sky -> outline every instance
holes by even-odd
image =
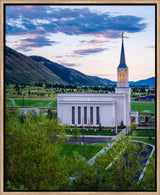
[[[155,5],[133,5],[118,5],[96,5],[85,6],[79,5],[75,6],[63,5],[58,6],[52,5],[6,5],[5,10],[5,31],[6,35],[5,40],[7,46],[27,56],[35,55],[44,57],[52,61],[60,64],[66,67],[75,69],[87,75],[109,79],[113,81],[117,81],[117,68],[120,62],[120,56],[122,40],[121,36],[122,30],[124,33],[124,44],[126,60],[126,63],[129,69],[129,81],[136,81],[155,76]]]

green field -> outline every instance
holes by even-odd
[[[50,89],[42,87],[30,86],[23,87],[19,87],[19,94],[18,91],[13,87],[16,85],[8,85],[10,86],[6,86],[6,90],[5,93],[6,99],[22,99],[24,93],[25,97],[25,99],[36,100],[55,100],[57,95],[55,94],[59,92],[53,89]]]
[[[138,111],[140,113],[155,113],[155,102],[131,102],[131,111]]]
[[[52,108],[57,109],[57,101],[55,100],[50,101],[52,100],[24,100],[24,107],[33,107],[48,108]],[[140,113],[154,113],[155,111],[155,103],[153,102],[131,102],[131,111],[138,111]],[[14,106],[23,106],[23,100],[9,99],[7,99],[6,102],[7,105]]]
[[[52,108],[57,109],[57,101],[53,100],[54,101],[44,100],[24,100],[24,107],[32,107],[47,108]],[[16,100],[12,99],[10,100],[6,100],[6,104],[10,106],[18,106],[22,107],[23,105],[23,100]]]
[[[134,134],[134,136],[147,137],[152,136],[150,137],[155,137],[155,131],[135,131]]]

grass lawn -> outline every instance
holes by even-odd
[[[140,113],[148,113],[146,112],[151,113],[155,113],[155,102],[131,102],[131,111],[138,111]]]
[[[63,145],[62,143],[63,149],[63,150],[61,154],[61,155],[65,155],[69,158],[67,159],[73,159],[74,157],[73,151],[74,152],[75,150],[79,155],[83,156],[83,146],[79,144],[72,144],[64,143]],[[85,150],[85,159],[88,161],[89,160],[95,155],[104,147],[108,144],[105,143],[98,143],[94,145],[85,144],[84,146]]]
[[[24,100],[24,107],[33,107],[48,108],[53,108],[57,109],[57,101],[53,100],[52,101],[46,100]],[[8,105],[19,106],[23,106],[23,100],[6,100],[6,104]]]
[[[149,137],[151,134],[151,137],[155,137],[155,131],[134,131],[134,136],[147,137]]]
[[[74,144],[62,143],[63,149],[61,153],[62,157],[64,155],[66,155],[69,163],[70,159],[74,159],[74,151],[75,151],[80,155],[83,157],[83,146],[79,144]],[[87,144],[84,145],[85,157],[86,161],[88,161],[95,155],[103,148],[107,146],[107,143],[97,143],[93,145]],[[107,151],[107,163],[106,161],[105,168],[111,162],[112,162],[117,155],[118,154],[119,154],[124,147],[123,142],[121,141],[119,141],[118,144],[116,144]],[[97,157],[100,158],[106,155],[105,153],[102,154]]]

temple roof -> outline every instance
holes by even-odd
[[[120,63],[118,67],[119,68],[128,68],[125,61],[125,56],[124,47],[123,40],[122,38],[122,43],[121,52]]]

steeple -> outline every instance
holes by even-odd
[[[124,45],[123,41],[124,43],[124,36],[123,38],[124,32],[122,32],[122,45],[121,50],[120,63],[118,67],[119,68],[127,68],[126,61],[125,60],[125,56]]]
[[[117,69],[117,81],[118,79],[117,87],[129,87],[128,80],[128,68],[126,64],[125,57],[124,46],[124,42],[123,44],[124,40],[124,32],[122,32],[122,45],[121,50],[120,63]]]

